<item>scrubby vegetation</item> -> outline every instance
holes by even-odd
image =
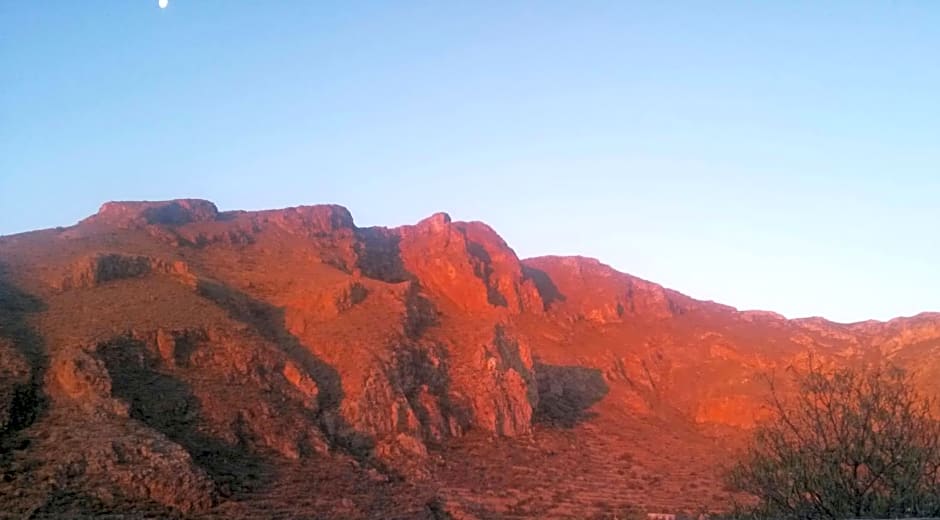
[[[933,401],[915,392],[910,375],[897,367],[880,365],[844,368],[829,372],[811,362],[805,371],[792,371],[792,380],[797,390],[790,399],[782,399],[778,386],[771,382],[770,418],[757,428],[749,451],[728,477],[735,489],[757,496],[757,504],[741,513],[741,517],[793,519],[934,516],[940,513],[940,490],[938,484],[940,465],[940,426],[931,413]]]

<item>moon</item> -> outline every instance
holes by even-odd
[[[170,0],[158,0],[158,5],[161,9],[165,9],[168,5],[168,1]]]

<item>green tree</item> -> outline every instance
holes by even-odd
[[[770,418],[759,425],[747,453],[729,475],[731,486],[757,497],[758,503],[751,512],[756,517],[799,519],[873,517],[931,516],[940,513],[939,473],[940,467],[940,425],[931,414],[932,402],[916,393],[909,374],[897,367],[881,365],[840,369],[827,373],[811,362],[805,371],[792,371],[794,387],[787,400],[771,379]]]

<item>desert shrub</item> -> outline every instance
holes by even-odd
[[[933,516],[940,513],[939,473],[940,465],[940,426],[931,413],[932,401],[917,394],[908,373],[896,367],[881,365],[845,368],[827,372],[811,362],[805,371],[791,371],[795,388],[785,400],[771,379],[769,405],[771,417],[757,427],[749,450],[728,476],[732,488],[757,496],[758,505],[738,513],[740,518],[818,519],[823,518]]]

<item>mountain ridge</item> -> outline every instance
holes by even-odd
[[[288,516],[442,518],[603,517],[631,506],[687,511],[725,508],[735,496],[720,484],[720,470],[761,413],[765,376],[813,360],[830,366],[885,359],[912,368],[923,392],[940,390],[940,313],[843,325],[818,318],[787,319],[768,311],[747,311],[690,297],[583,256],[520,258],[490,226],[437,213],[410,226],[360,228],[342,205],[317,205],[258,211],[221,211],[209,200],[179,199],[169,201],[111,202],[73,226],[0,237],[0,373],[0,425],[3,507],[16,512],[168,511],[200,517],[251,517],[267,504]]]
[[[356,227],[351,214],[347,208],[338,204],[320,204],[295,206],[266,210],[232,210],[220,211],[212,201],[194,198],[183,199],[132,201],[110,201],[103,203],[98,212],[80,221],[76,225],[89,222],[106,221],[126,226],[134,222],[148,224],[178,225],[192,222],[225,220],[239,214],[268,213],[298,211],[307,208],[330,208],[338,210],[341,214],[340,219],[348,219],[349,227]],[[770,315],[789,320],[814,320],[821,319],[831,323],[843,325],[858,325],[870,323],[887,323],[897,320],[940,316],[940,311],[924,311],[908,316],[897,316],[886,319],[867,319],[846,322],[832,320],[820,315],[789,318],[773,310],[756,308],[739,308],[713,300],[700,299],[688,296],[704,303],[711,303],[732,308],[737,312]],[[579,259],[604,266],[623,274],[651,283],[655,283],[619,270],[605,263],[599,258],[581,255],[544,254],[519,259],[523,262],[549,258],[560,260],[567,258]],[[1,240],[43,231],[64,228],[60,227],[19,232],[0,236]],[[379,229],[392,230],[412,226],[407,224],[399,226],[369,226],[357,229]],[[448,222],[452,219],[447,212],[437,212],[421,221],[444,217]],[[474,226],[489,226],[481,221],[459,221],[463,224]],[[165,211],[163,216],[159,216],[159,208]]]

